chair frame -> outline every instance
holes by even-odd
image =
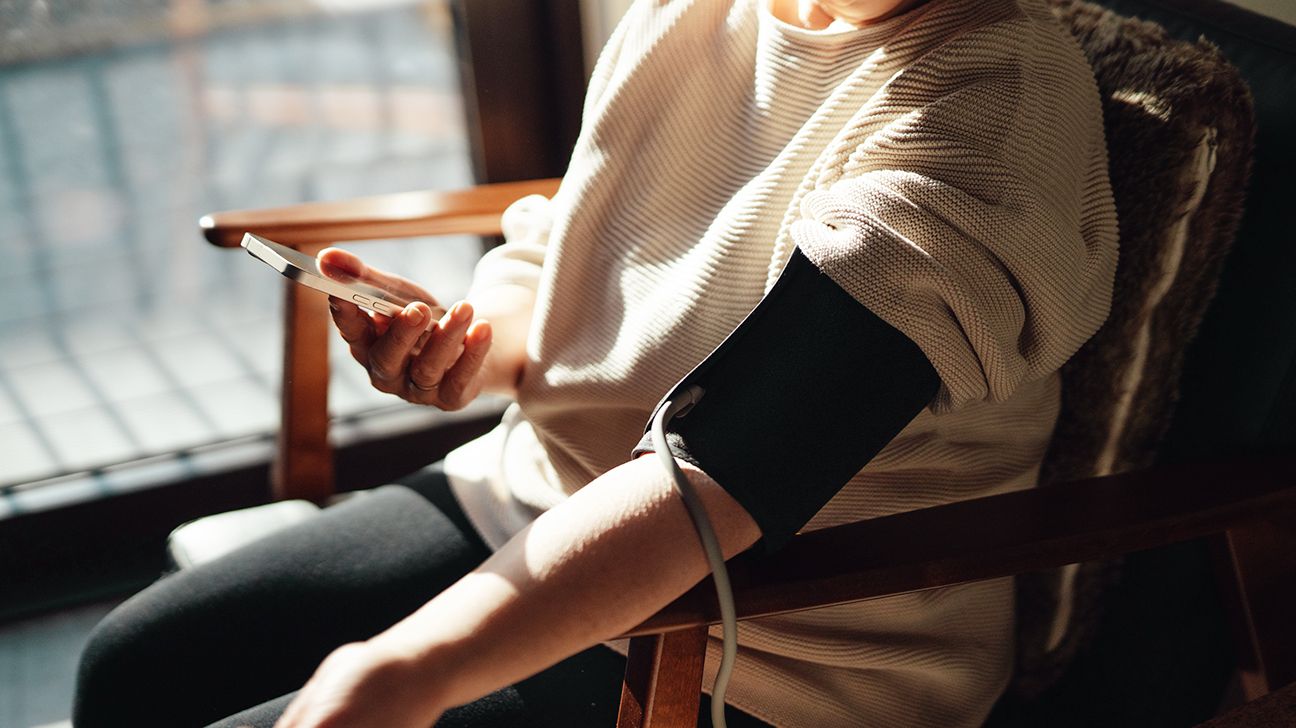
[[[730,562],[739,619],[748,619],[999,577],[1133,552],[1198,538],[1210,538],[1224,557],[1223,588],[1236,620],[1239,677],[1244,699],[1253,700],[1296,680],[1296,542],[1296,456],[1218,463],[1174,465],[953,503],[800,535],[774,555],[743,554]],[[236,248],[244,232],[255,232],[311,254],[330,243],[449,234],[499,235],[502,210],[513,201],[528,194],[553,195],[559,179],[486,185],[449,192],[421,192],[208,215],[199,222],[209,243]],[[274,496],[322,501],[333,492],[332,453],[328,440],[327,390],[329,321],[325,296],[286,280],[282,424],[273,476]],[[663,728],[696,724],[708,627],[720,620],[710,580],[706,580],[627,634],[631,644],[618,724],[620,728]]]

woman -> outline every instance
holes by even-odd
[[[707,507],[727,557],[762,541],[772,549],[793,533],[1032,485],[1058,409],[1058,368],[1106,318],[1117,240],[1097,93],[1083,55],[1039,0],[678,0],[635,4],[604,51],[590,84],[582,134],[562,188],[553,200],[526,198],[505,213],[506,244],[483,258],[468,299],[452,307],[423,341],[436,302],[429,292],[334,249],[320,255],[323,270],[366,277],[419,300],[391,319],[372,319],[347,302],[333,302],[333,319],[377,388],[415,402],[454,410],[485,390],[516,398],[499,429],[447,457],[444,476],[424,476],[419,496],[389,488],[215,563],[162,581],[106,619],[84,657],[76,725],[207,721],[266,700],[226,724],[282,725],[582,725],[615,701],[615,660],[595,646],[641,621],[705,576],[708,564],[668,477],[639,440],[659,399],[682,381],[704,385],[704,399],[671,427],[672,448]],[[777,725],[977,725],[1006,683],[1011,661],[1012,584],[993,581],[744,623],[729,701],[746,715]],[[302,625],[299,604],[327,598],[335,620]],[[170,678],[180,664],[206,673]],[[527,699],[530,675],[547,687]]]

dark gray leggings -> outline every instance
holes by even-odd
[[[387,486],[329,509],[316,518],[276,534],[215,561],[165,577],[117,608],[95,629],[81,659],[73,721],[77,728],[112,726],[272,726],[293,695],[328,653],[344,643],[369,638],[407,615],[476,566],[490,554],[458,506],[439,467],[433,466],[396,486]],[[581,653],[529,679],[447,713],[437,726],[472,728],[532,726],[611,726],[615,723],[624,658],[601,645]],[[731,727],[766,725],[729,709]],[[710,711],[704,695],[701,716]]]

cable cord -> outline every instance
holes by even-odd
[[[737,623],[733,597],[728,573],[716,534],[703,505],[686,476],[672,455],[665,437],[665,422],[677,416],[682,416],[703,396],[703,389],[695,385],[685,390],[680,399],[667,401],[658,411],[654,418],[651,434],[655,451],[671,476],[682,498],[701,541],[711,568],[722,620],[723,640],[723,651],[712,693],[711,716],[713,728],[726,728],[724,713],[724,697],[732,672],[737,650]]]

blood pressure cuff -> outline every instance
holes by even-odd
[[[770,551],[782,546],[934,398],[939,385],[938,375],[920,349],[908,338],[867,309],[816,268],[798,249],[769,293],[730,336],[672,390],[657,408],[695,384],[705,392],[692,408],[666,424],[667,441],[673,455],[698,467],[729,493],[755,520]],[[633,456],[653,450],[650,422]]]

